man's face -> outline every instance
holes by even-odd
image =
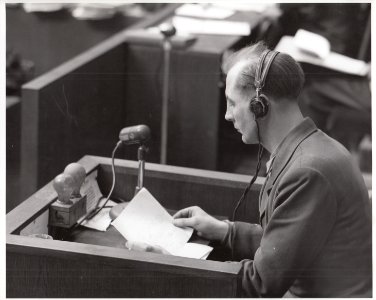
[[[236,130],[242,134],[242,141],[247,144],[253,144],[258,143],[257,130],[256,124],[253,113],[249,110],[249,105],[252,95],[247,95],[247,93],[243,92],[238,88],[236,84],[239,72],[241,71],[243,64],[240,62],[233,66],[230,70],[227,75],[226,82],[226,94],[227,108],[225,118],[228,121],[232,121]]]

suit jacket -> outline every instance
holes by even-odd
[[[284,296],[311,297],[372,297],[371,207],[363,178],[356,164],[352,161],[351,156],[343,146],[320,131],[310,119],[306,119],[288,134],[279,146],[269,174],[260,195],[260,225],[237,222],[232,223],[225,242],[232,252],[233,260],[240,260],[243,265],[242,285],[245,296],[255,296],[278,297]]]

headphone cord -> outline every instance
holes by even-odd
[[[241,196],[236,205],[233,211],[232,218],[233,219],[230,220],[235,221],[236,213],[239,207],[245,198],[249,191],[252,186],[256,180],[258,176],[258,174],[260,170],[262,157],[263,155],[263,151],[264,149],[261,144],[260,139],[259,125],[256,119],[255,121],[257,126],[258,144],[258,158],[256,170],[255,174],[252,178],[250,182],[243,192],[242,196]]]

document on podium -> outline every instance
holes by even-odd
[[[121,213],[111,224],[129,241],[136,241],[159,246],[166,250],[173,255],[204,259],[211,252],[212,248],[208,246],[199,244],[187,243],[193,232],[193,228],[180,228],[173,225],[173,218],[160,204],[151,194],[147,189],[142,188]]]

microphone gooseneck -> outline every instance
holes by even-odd
[[[111,159],[112,183],[110,191],[107,197],[101,197],[96,204],[93,210],[89,211],[79,222],[75,224],[69,232],[64,236],[62,240],[66,239],[68,234],[72,233],[74,229],[81,225],[85,221],[89,220],[96,216],[103,208],[107,208],[106,204],[107,205],[114,190],[116,181],[115,164],[114,162],[115,158],[115,154],[118,148],[123,144],[129,145],[132,144],[141,144],[140,148],[147,149],[143,144],[147,142],[150,138],[150,128],[146,125],[138,125],[134,126],[126,127],[120,131],[119,136],[119,140],[114,148],[112,152]],[[142,158],[143,162],[143,169],[144,167],[144,159],[145,154],[144,153],[138,158]],[[99,204],[103,198],[105,198],[104,202],[100,207]],[[140,178],[138,182],[140,183]],[[143,177],[143,171],[142,174]]]

